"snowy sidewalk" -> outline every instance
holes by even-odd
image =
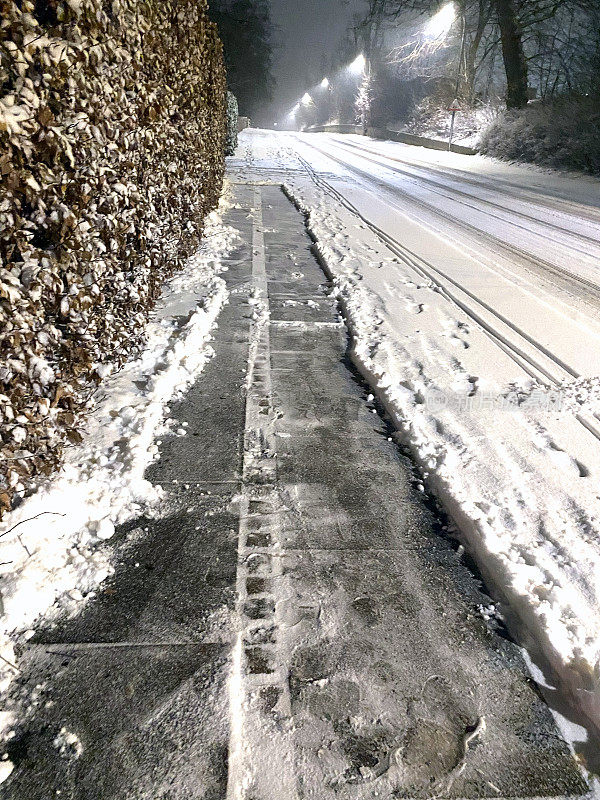
[[[420,484],[347,360],[347,335],[323,273],[312,255],[302,218],[275,183],[235,185],[235,202],[224,220],[239,231],[243,244],[230,256],[225,277],[230,296],[215,333],[215,356],[173,414],[187,426],[187,436],[166,439],[148,477],[167,491],[159,519],[139,519],[116,531],[116,572],[80,616],[38,633],[21,654],[21,696],[30,704],[9,753],[16,769],[0,789],[0,797],[18,800],[55,797],[91,800],[158,798],[267,800],[394,797],[580,797],[588,792],[577,766],[525,669],[521,655],[494,618],[487,598],[429,507]]]

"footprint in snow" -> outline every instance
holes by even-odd
[[[427,306],[423,303],[418,303],[411,299],[406,299],[405,306],[407,311],[411,313],[418,314],[422,314]]]

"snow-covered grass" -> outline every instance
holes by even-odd
[[[448,110],[448,100],[443,101],[435,96],[424,99],[416,108],[409,122],[402,126],[389,126],[394,130],[400,130],[425,137],[447,141],[450,133],[451,119],[451,114]],[[473,147],[477,147],[482,134],[498,117],[501,112],[501,106],[499,102],[479,103],[471,108],[464,106],[455,116],[453,141],[457,144]]]
[[[489,580],[501,591],[588,718],[600,725],[600,445],[588,425],[600,414],[600,324],[585,292],[575,297],[573,284],[567,292],[497,251],[492,241],[473,240],[454,225],[451,215],[465,217],[460,194],[451,202],[419,183],[419,172],[408,177],[377,167],[372,159],[360,164],[364,173],[348,172],[324,153],[359,164],[361,155],[335,145],[335,136],[270,137],[256,134],[252,142],[254,165],[290,168],[296,151],[309,161],[343,197],[400,243],[468,288],[472,297],[440,277],[441,286],[421,273],[411,256],[394,255],[356,213],[306,176],[286,175],[286,190],[304,212],[351,329],[355,361],[394,419],[400,438],[411,451],[428,484],[454,520]],[[442,156],[455,170],[449,180],[464,192],[471,191],[469,223],[500,225],[499,212],[484,215],[477,205],[480,189],[461,181],[461,170],[472,181],[484,180],[486,201],[490,199],[491,181],[512,194],[516,228],[502,221],[502,237],[520,236],[520,244],[583,276],[590,255],[572,253],[581,230],[592,255],[600,245],[592,179],[542,174],[541,170],[499,164],[485,158],[432,153],[382,142],[377,146],[407,165],[433,163]],[[525,355],[542,358],[555,377],[551,390],[524,370],[511,347],[525,347]],[[412,197],[428,199],[451,216],[442,217],[413,204]],[[511,204],[500,194],[493,199],[510,215]],[[528,237],[523,237],[521,213],[528,213]],[[537,349],[517,331],[521,330],[542,344]],[[487,334],[484,324],[504,338],[508,345]],[[540,193],[542,205],[528,191],[532,186]],[[502,315],[497,318],[480,303],[479,299]],[[577,377],[561,372],[563,362]],[[405,200],[395,192],[409,187]],[[388,198],[384,180],[393,188]],[[466,312],[476,310],[481,322]],[[435,171],[427,177],[441,180]]]
[[[564,98],[553,101],[530,103],[525,109],[506,112],[488,126],[482,134],[480,142],[481,153],[509,160],[530,162],[537,165],[581,171],[600,175],[600,101],[592,98]]]
[[[146,344],[141,356],[114,374],[106,376],[96,394],[97,398],[89,413],[83,441],[70,449],[59,474],[38,487],[18,508],[6,516],[0,528],[0,569],[2,612],[0,619],[0,690],[5,691],[19,670],[13,644],[28,639],[39,615],[77,610],[112,571],[110,555],[97,544],[112,537],[116,526],[143,513],[151,514],[161,500],[162,490],[145,479],[144,472],[158,454],[157,436],[173,432],[174,421],[169,418],[168,404],[181,395],[194,383],[212,354],[211,331],[228,296],[224,280],[219,277],[223,258],[233,247],[238,234],[220,221],[226,200],[220,209],[207,217],[204,244],[181,271],[168,281],[145,332]],[[9,768],[1,764],[0,779]],[[10,719],[0,720],[6,729]]]

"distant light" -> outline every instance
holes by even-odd
[[[354,74],[359,75],[364,73],[366,65],[365,55],[361,54],[349,65],[348,69]]]
[[[426,37],[433,40],[438,40],[446,37],[456,17],[456,10],[453,2],[449,2],[440,9],[428,22],[425,27],[424,32]]]
[[[326,89],[329,88],[330,84],[329,80],[326,76],[321,82],[320,86],[322,89]]]
[[[305,93],[301,100],[301,103],[306,106],[312,105],[313,101],[311,96],[308,92],[306,93]]]

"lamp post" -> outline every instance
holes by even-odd
[[[334,88],[332,82],[326,77],[324,77],[320,84],[320,87],[324,97],[326,117],[325,124],[328,124],[331,120],[331,115],[334,109],[334,103],[335,99],[334,92]]]
[[[325,77],[302,96],[287,116],[287,121],[291,123],[297,121],[297,115],[304,110],[317,108],[320,101],[326,96],[332,104],[336,101],[336,79],[344,73],[362,77],[362,84],[361,91],[365,91],[365,102],[361,107],[361,120],[363,131],[366,135],[369,120],[370,104],[369,90],[371,77],[371,63],[362,52],[349,64],[340,70],[339,74]]]
[[[459,110],[458,98],[460,87],[461,74],[466,45],[466,16],[464,4],[462,2],[460,7],[462,28],[460,54],[457,66],[455,86],[454,99],[451,108],[451,121],[448,147],[448,151],[451,151],[453,138],[456,112]]]

